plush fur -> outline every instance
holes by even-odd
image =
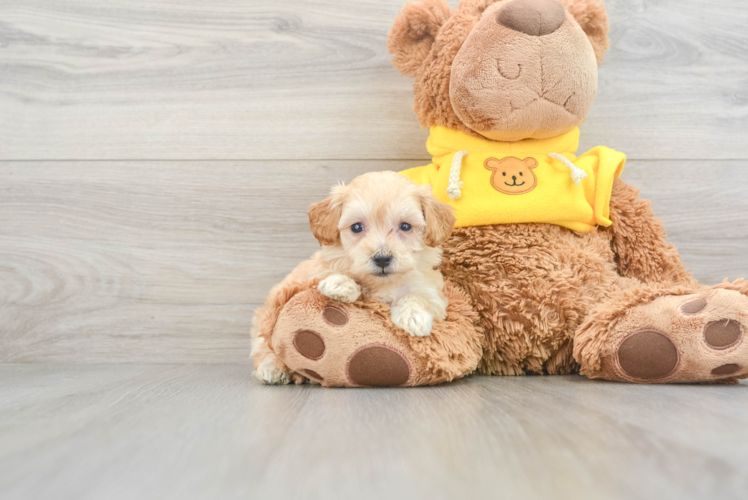
[[[607,13],[599,0],[566,0],[567,20],[559,31],[548,36],[531,38],[498,25],[493,17],[509,0],[464,0],[457,11],[450,13],[446,0],[428,0],[406,4],[390,31],[388,47],[393,56],[393,64],[405,75],[414,77],[414,110],[422,126],[443,126],[496,140],[513,140],[550,137],[572,129],[583,121],[595,97],[597,85],[596,61],[600,64],[609,45]],[[494,84],[502,81],[500,75],[493,77],[489,71],[482,72],[490,79],[486,83],[491,91],[487,103],[484,94],[477,94],[452,82],[468,80],[473,72],[464,66],[481,61],[480,53],[486,51],[502,57],[502,72],[511,77],[517,75],[519,63],[523,64],[525,72],[518,81],[509,80],[498,88]],[[494,117],[472,116],[487,105],[495,109]],[[461,116],[455,111],[453,97],[464,103]],[[514,110],[512,119],[504,121],[500,118],[504,112]],[[572,109],[568,113],[556,112],[558,105]],[[549,65],[546,80],[540,78],[541,66],[545,72]],[[540,95],[545,97],[532,106],[527,105]],[[526,105],[524,112],[516,113],[516,106]],[[502,31],[505,36],[495,37],[493,31]],[[457,72],[453,75],[453,63],[457,63]]]
[[[497,2],[486,9],[463,43],[451,66],[449,85],[452,109],[463,124],[487,138],[500,141],[515,141],[527,138],[539,139],[558,136],[575,128],[583,122],[595,98],[597,86],[597,69],[594,51],[586,35],[569,13],[558,29],[544,36],[531,36],[500,24],[496,15],[517,2],[538,0],[513,0],[509,2]],[[556,4],[563,10],[559,2],[548,0],[550,5]]]
[[[404,333],[377,318],[383,314],[382,306],[355,302],[345,307],[351,325],[324,326],[325,303],[309,309],[292,302],[301,285],[292,278],[271,293],[267,306],[257,314],[255,336],[265,340],[257,350],[284,351],[283,362],[273,361],[286,371],[280,381],[297,381],[306,368],[323,375],[325,385],[402,385],[429,384],[461,376],[474,359],[473,371],[486,375],[560,374],[580,371],[588,377],[639,383],[709,382],[728,383],[748,375],[748,285],[742,280],[713,287],[700,286],[686,269],[675,247],[668,242],[662,223],[654,217],[650,202],[640,198],[636,189],[619,179],[614,183],[610,205],[611,226],[580,233],[549,224],[518,224],[459,228],[445,241],[442,266],[446,294],[460,297],[446,321],[434,323],[434,338],[403,340]],[[562,23],[553,0],[463,0],[456,11],[451,11],[443,0],[422,0],[405,5],[390,31],[389,47],[395,67],[414,79],[414,110],[423,126],[443,126],[490,139],[508,141],[556,136],[579,125],[594,99],[597,82],[596,68],[608,47],[608,17],[599,0],[563,0],[566,16]],[[292,347],[294,336],[308,328],[324,329],[325,343],[345,354],[325,361],[301,356]],[[359,352],[366,352],[373,370],[361,376]],[[370,315],[370,338],[359,330],[364,322],[362,314]],[[514,1],[512,12],[502,14],[501,9]],[[377,359],[381,359],[384,373],[376,373]],[[375,350],[377,346],[391,346],[391,351]],[[305,294],[305,301],[319,300]]]

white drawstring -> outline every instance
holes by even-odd
[[[552,158],[558,160],[571,170],[571,178],[575,183],[575,185],[579,186],[580,182],[584,179],[588,177],[585,171],[578,167],[566,157],[560,154],[551,152],[546,155]]]
[[[464,183],[460,179],[462,160],[470,152],[466,151],[457,151],[454,155],[450,171],[449,180],[447,191],[448,196],[453,200],[459,199],[461,196],[461,188]]]

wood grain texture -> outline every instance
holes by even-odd
[[[639,386],[586,380],[581,377],[474,377],[444,386],[404,390],[392,389],[329,390],[317,386],[265,387],[252,380],[248,366],[236,365],[114,365],[0,366],[0,498],[16,500],[306,498],[313,499],[512,498],[551,500],[648,499],[743,499],[748,488],[748,386]]]
[[[418,162],[358,161],[274,161],[262,162],[0,162],[0,362],[138,361],[143,362],[240,362],[247,359],[252,311],[261,304],[270,288],[319,247],[308,229],[307,206],[324,198],[330,186],[368,171],[409,168]],[[630,161],[623,179],[642,188],[642,195],[650,198],[686,262],[700,280],[711,285],[727,278],[748,277],[748,201],[744,187],[748,182],[748,161]]]
[[[386,52],[386,35],[404,0],[284,0],[198,0],[187,2],[138,0],[78,0],[70,3],[45,0],[4,0],[0,10],[0,159],[426,159],[425,131],[419,128],[412,112],[411,82],[392,67]],[[744,159],[748,114],[748,12],[742,0],[609,0],[612,46],[600,74],[600,92],[581,137],[585,148],[604,143],[637,159]]]
[[[470,378],[446,386],[408,390],[323,390],[317,386],[261,388],[251,377],[248,364],[250,319],[272,285],[317,248],[305,218],[308,205],[323,198],[331,185],[371,170],[402,169],[424,163],[426,134],[412,114],[411,82],[393,69],[386,53],[386,33],[405,0],[126,0],[5,0],[0,3],[0,362],[47,363],[42,365],[0,365],[0,496],[3,500],[263,498],[361,498],[686,499],[696,498],[743,499],[748,488],[748,385],[648,387],[590,381],[578,377]],[[708,283],[748,275],[748,155],[745,148],[748,114],[748,12],[742,0],[608,0],[613,44],[601,73],[598,99],[582,132],[582,150],[604,143],[630,155],[624,179],[643,188],[695,276]],[[84,364],[115,361],[187,364]]]

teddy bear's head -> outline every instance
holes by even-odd
[[[553,137],[571,130],[583,123],[595,97],[597,88],[597,67],[609,45],[607,14],[601,0],[462,0],[456,12],[450,9],[445,0],[419,0],[405,5],[390,31],[388,45],[395,66],[403,73],[416,79],[414,86],[416,115],[424,126],[444,126],[495,140],[512,141]]]

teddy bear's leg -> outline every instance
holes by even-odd
[[[652,286],[663,284],[686,286],[696,286],[697,284],[683,262],[675,246],[667,241],[667,237],[662,221],[656,218],[650,201],[639,197],[639,190],[618,178],[614,182],[610,205],[611,226],[607,228],[600,228],[601,234],[606,234],[610,239],[610,246],[614,253],[617,270],[621,276]]]
[[[636,287],[613,294],[608,301],[597,308],[581,326],[575,337],[574,356],[581,366],[581,373],[589,377],[638,383],[731,382],[748,377],[748,282],[739,280],[710,287]]]
[[[348,304],[335,301],[323,295],[314,286],[297,294],[284,305],[273,328],[268,346],[277,358],[289,371],[326,386],[343,386],[360,387],[429,385],[452,380],[473,372],[482,354],[480,330],[476,327],[477,317],[464,293],[448,284],[444,290],[450,301],[446,320],[435,322],[430,337],[415,338],[394,326],[389,317],[389,308],[379,302],[363,300]]]

